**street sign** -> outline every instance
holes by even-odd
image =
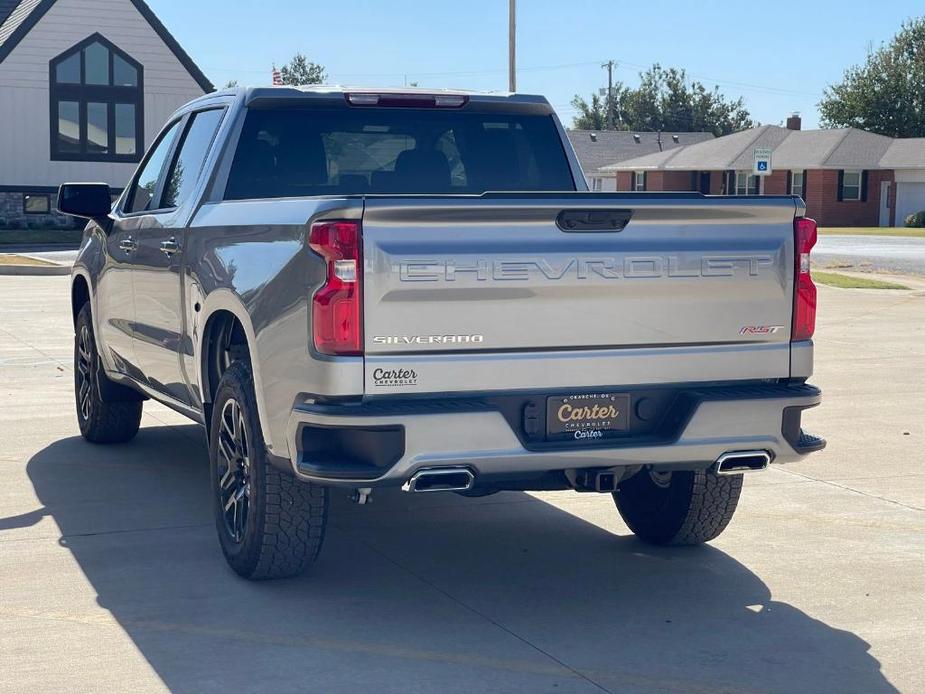
[[[755,148],[754,153],[754,160],[753,173],[758,176],[766,176],[772,174],[771,156],[773,151],[769,148]]]

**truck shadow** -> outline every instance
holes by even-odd
[[[33,456],[27,472],[44,509],[0,521],[0,528],[26,527],[51,516],[61,531],[60,544],[69,548],[96,592],[99,605],[108,611],[171,691],[209,691],[233,686],[236,691],[440,690],[594,691],[590,680],[609,691],[894,691],[860,637],[831,627],[772,597],[760,578],[727,554],[713,547],[660,550],[615,534],[521,492],[476,499],[442,495],[381,494],[370,507],[352,506],[338,493],[331,508],[331,525],[321,560],[309,576],[254,585],[232,575],[220,555],[209,510],[207,458],[199,428],[192,426],[143,428],[134,444],[97,448],[76,437],[57,441]],[[587,496],[579,502],[604,519],[615,512],[609,499]],[[793,580],[814,581],[820,576],[798,576]]]

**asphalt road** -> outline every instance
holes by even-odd
[[[827,236],[820,236],[813,252],[813,260],[822,266],[834,264],[864,269],[925,275],[925,238],[916,238],[881,236]]]
[[[300,579],[256,585],[238,579],[224,565],[210,517],[205,449],[200,431],[172,411],[147,403],[141,434],[130,445],[94,446],[79,439],[73,409],[68,278],[0,277],[0,628],[0,692],[223,691],[318,692],[646,692],[925,692],[925,429],[925,293],[821,288],[816,381],[825,390],[825,403],[807,415],[807,426],[829,437],[830,448],[803,463],[750,476],[734,521],[710,547],[655,550],[633,539],[606,495],[506,493],[473,501],[452,495],[381,495],[368,507],[353,506],[336,494],[326,545],[315,571]]]

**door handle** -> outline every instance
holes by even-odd
[[[160,245],[160,249],[165,255],[170,256],[180,251],[180,247],[175,237],[171,237],[169,240],[163,241]]]
[[[121,240],[119,244],[119,248],[126,253],[130,253],[134,252],[137,248],[137,244],[133,238],[130,236]]]

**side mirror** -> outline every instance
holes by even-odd
[[[60,213],[72,216],[97,220],[104,218],[109,214],[112,208],[111,193],[109,185],[104,183],[65,183],[60,186],[57,201],[57,208]]]

